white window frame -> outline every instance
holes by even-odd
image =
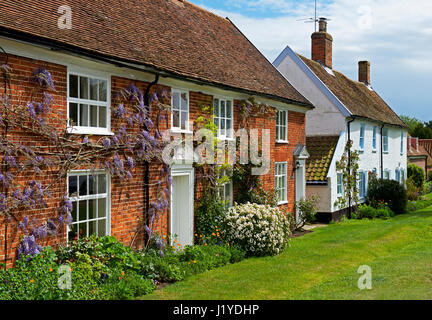
[[[191,133],[190,128],[189,122],[190,120],[190,95],[189,90],[185,89],[177,88],[171,88],[171,131],[176,132],[187,133]],[[185,129],[181,129],[181,107],[180,105],[180,109],[175,109],[179,111],[179,127],[174,127],[173,116],[174,112],[174,108],[173,102],[174,98],[174,93],[179,93],[181,98],[181,94],[185,93],[187,98],[187,118],[185,122]]]
[[[77,209],[79,210],[79,205],[79,201],[85,200],[89,200],[106,199],[106,231],[106,235],[111,235],[111,177],[108,171],[102,170],[97,170],[93,171],[89,170],[75,170],[67,173],[67,194],[70,200],[77,203]],[[89,176],[94,175],[98,175],[103,173],[106,177],[106,193],[102,194],[79,196],[79,188],[78,191],[78,195],[74,197],[69,197],[69,178],[75,176],[85,175]],[[86,222],[103,220],[103,218],[89,219],[88,216],[88,207],[87,209],[87,219],[78,222],[72,221],[72,224],[78,224]],[[67,244],[69,240],[68,234],[70,230],[68,225],[67,229],[66,238]],[[79,178],[77,178],[77,186],[79,186]],[[87,191],[89,187],[87,178]],[[79,217],[79,212],[78,210],[77,214]],[[87,234],[89,229],[87,226]],[[97,207],[99,202],[96,202]]]
[[[401,180],[401,173],[399,168],[396,168],[395,171],[395,180],[401,184],[402,183]]]
[[[288,143],[288,110],[277,109],[276,122],[276,142],[279,143]],[[285,125],[280,125],[282,124],[278,123],[280,118],[280,113],[285,113]],[[285,137],[281,137],[281,133],[280,132],[282,128],[285,128]]]
[[[336,178],[337,183],[337,187],[336,192],[337,190],[337,195],[339,196],[343,195],[343,173],[337,173]],[[339,180],[340,177],[340,182]],[[339,191],[340,188],[340,193]]]
[[[82,70],[73,68],[68,68],[67,75],[67,113],[68,125],[67,129],[68,133],[81,135],[85,134],[98,135],[115,135],[111,130],[111,111],[110,107],[111,103],[111,76],[100,72],[92,71],[83,72]],[[86,77],[92,79],[106,81],[107,85],[107,97],[106,102],[87,99],[83,99],[79,98],[80,85],[78,81],[78,98],[70,97],[70,75]],[[88,117],[88,121],[90,121],[90,105],[106,107],[107,114],[106,117],[107,124],[106,128],[99,127],[83,126],[76,125],[72,127],[69,122],[70,103],[74,103],[78,104],[78,122],[80,116],[79,105],[84,104],[88,105],[89,114]],[[98,113],[98,121],[99,119],[99,111]],[[88,85],[90,86],[90,80]]]
[[[364,151],[365,147],[365,134],[366,128],[365,124],[361,124],[360,126],[360,130],[359,145],[359,149],[360,151]],[[363,145],[362,147],[362,143],[363,141]]]
[[[275,190],[277,194],[281,190],[285,191],[283,192],[284,199],[280,200],[278,198],[278,205],[288,204],[287,191],[287,185],[288,167],[287,162],[276,162],[275,165]],[[277,170],[278,166],[284,166],[285,168],[285,175],[283,175],[277,174]],[[278,182],[280,178],[286,178],[284,179],[285,185],[284,189],[280,187]]]
[[[372,151],[375,152],[377,151],[377,128],[378,130],[377,126],[374,126],[373,129],[372,146]]]
[[[234,100],[231,98],[229,98],[221,96],[214,96],[213,98],[214,118],[214,122],[217,118],[220,125],[221,121],[221,120],[225,121],[225,132],[227,132],[226,123],[227,119],[231,121],[231,128],[229,131],[229,135],[225,134],[221,134],[220,126],[218,126],[218,130],[217,135],[218,139],[227,140],[233,140],[234,138]],[[225,117],[221,117],[220,107],[221,105],[221,101],[225,101]],[[231,105],[231,118],[226,117],[227,103],[229,101]],[[218,112],[219,116],[216,116],[215,101],[218,100]]]
[[[383,153],[389,153],[389,143],[388,128],[383,128],[382,132],[383,146]]]

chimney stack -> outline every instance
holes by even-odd
[[[370,85],[370,62],[368,61],[359,61],[359,73],[358,71],[359,77],[359,82],[362,82],[366,84],[366,85]]]
[[[312,34],[311,39],[312,37],[312,60],[320,62],[332,70],[332,45],[333,39],[331,35],[327,33],[327,18],[319,18],[319,31]]]

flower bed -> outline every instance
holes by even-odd
[[[114,237],[106,237],[99,238],[92,237],[79,240],[66,247],[61,247],[55,251],[49,247],[45,248],[42,252],[30,257],[24,257],[16,263],[14,268],[0,271],[0,300],[42,300],[129,299],[147,294],[153,291],[159,283],[179,281],[188,276],[241,260],[245,257],[238,247],[226,245],[187,246],[183,249],[167,246],[161,250],[154,248],[148,248],[138,251],[134,251],[118,242]],[[70,286],[68,287],[68,276],[70,276]]]

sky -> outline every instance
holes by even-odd
[[[329,18],[328,31],[333,37],[333,68],[343,73],[354,80],[358,80],[358,61],[368,59],[371,63],[371,78],[372,86],[393,109],[396,113],[416,117],[423,121],[432,120],[432,103],[430,96],[432,89],[432,0],[318,0],[317,16]],[[314,17],[314,0],[188,0],[221,16],[230,18],[266,57],[272,62],[287,45],[300,54],[310,57],[310,37],[314,30],[314,24],[298,20]]]

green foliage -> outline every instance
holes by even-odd
[[[354,218],[359,219],[365,219],[363,218],[372,219],[377,218],[386,220],[394,216],[394,213],[387,205],[383,204],[376,208],[373,207],[368,205],[363,204],[358,207],[358,208],[355,214]]]
[[[233,172],[233,176],[232,178],[234,187],[237,191],[235,201],[238,204],[254,203],[264,205],[268,205],[276,208],[278,202],[276,194],[274,190],[269,191],[264,189],[258,175],[252,175],[252,164],[248,164],[246,165],[238,165],[234,167]]]
[[[432,139],[432,127],[431,120],[427,123],[417,119],[418,118],[401,115],[400,117],[405,123],[409,128],[409,134],[413,137],[417,137],[421,139]]]
[[[224,219],[226,209],[226,205],[222,199],[218,196],[212,196],[205,192],[201,199],[198,207],[195,213],[195,229],[197,235],[201,235],[205,237],[209,237],[214,231],[215,226],[219,226]]]
[[[432,171],[429,171],[428,174],[428,182],[432,182]]]
[[[172,246],[166,246],[163,250],[151,248],[147,248],[136,252],[120,243],[113,237],[98,237],[85,238],[71,243],[66,247],[60,247],[56,252],[48,247],[40,254],[28,260],[19,260],[14,268],[0,271],[0,299],[27,300],[53,300],[130,299],[150,293],[154,290],[157,282],[173,282],[181,280],[190,275],[202,272],[244,259],[246,253],[237,247],[232,247],[227,244],[217,245],[187,246],[183,249]],[[72,288],[66,289],[60,289],[58,285],[59,277],[63,274],[59,272],[61,264],[71,271]]]
[[[296,202],[295,207],[296,212],[298,212],[299,221],[295,222],[295,217],[293,220],[295,223],[295,227],[296,230],[300,229],[307,223],[311,223],[315,221],[316,220],[315,216],[317,212],[317,203],[319,199],[313,196],[307,199],[300,199],[302,200]]]
[[[413,212],[419,210],[432,206],[432,198],[425,196],[424,196],[419,199],[420,200],[414,201],[409,201],[408,204],[408,210],[409,212]]]
[[[372,175],[369,180],[367,200],[369,204],[375,208],[379,208],[383,203],[388,205],[392,211],[396,214],[402,214],[406,212],[407,202],[408,201],[406,188],[398,182],[393,180],[377,179]]]
[[[340,160],[336,162],[336,169],[338,173],[342,173],[343,181],[343,195],[341,196],[335,201],[334,206],[335,206],[341,209],[347,208],[349,205],[349,199],[351,199],[351,206],[356,206],[359,201],[359,192],[357,183],[359,166],[358,163],[359,159],[359,155],[358,151],[352,149],[353,141],[348,141],[345,147],[345,150]]]
[[[414,164],[410,163],[409,165],[408,163],[408,168],[407,172],[408,178],[412,178],[413,181],[416,187],[421,188],[422,188],[425,181],[425,175],[423,169],[418,166]]]
[[[409,179],[408,177],[406,184],[407,196],[408,200],[413,201],[415,201],[419,199],[421,191],[420,188],[417,187],[413,179],[410,177]]]

